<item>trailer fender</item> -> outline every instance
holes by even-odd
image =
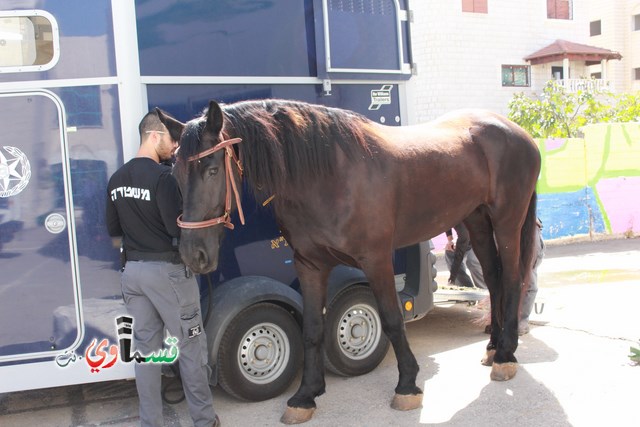
[[[363,284],[368,286],[369,282],[363,271],[357,268],[345,266],[346,265],[337,265],[331,272],[328,280],[327,301],[328,306],[333,299],[333,298],[344,289],[350,286],[358,284]]]

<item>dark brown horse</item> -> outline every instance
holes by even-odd
[[[173,137],[181,141],[175,172],[183,191],[184,203],[180,249],[184,261],[196,272],[204,273],[216,269],[222,230],[221,223],[231,228],[226,212],[237,206],[232,199],[233,183],[245,179],[259,201],[270,199],[282,232],[293,249],[303,295],[304,370],[300,389],[290,398],[282,422],[295,424],[310,419],[315,407],[314,399],[325,391],[323,356],[323,325],[328,276],[334,265],[347,264],[364,270],[376,298],[383,327],[392,344],[398,364],[399,379],[392,402],[393,409],[413,409],[421,406],[422,390],[415,384],[419,366],[409,347],[394,284],[392,250],[434,237],[462,221],[467,227],[491,294],[493,328],[483,363],[492,366],[491,379],[507,380],[516,374],[517,316],[523,273],[531,264],[536,213],[535,185],[540,169],[540,155],[531,137],[518,126],[496,114],[484,111],[455,112],[431,123],[405,127],[386,127],[353,112],[293,101],[264,100],[220,106],[212,101],[204,115],[184,124],[158,112]]]

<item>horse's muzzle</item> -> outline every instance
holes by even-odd
[[[184,263],[195,273],[200,274],[204,274],[217,270],[219,257],[219,245],[215,244],[215,248],[207,247],[207,245],[201,244],[196,244],[186,239],[181,239],[180,246],[180,253]]]

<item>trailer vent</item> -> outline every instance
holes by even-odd
[[[328,9],[332,11],[343,12],[372,15],[394,15],[395,11],[393,3],[387,0],[330,0]]]

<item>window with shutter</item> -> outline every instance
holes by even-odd
[[[547,0],[547,17],[550,19],[557,19],[572,20],[572,0]]]
[[[488,13],[487,0],[462,0],[462,12],[481,13]]]

